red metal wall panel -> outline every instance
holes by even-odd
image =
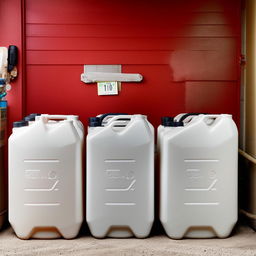
[[[19,48],[18,57],[18,64],[17,68],[19,73],[17,78],[12,82],[12,89],[8,95],[8,114],[9,124],[13,122],[22,118],[24,105],[23,100],[23,96],[24,92],[23,87],[24,82],[23,65],[24,61],[23,56],[23,3],[24,4],[22,0],[0,0],[0,46],[8,47],[10,45],[15,45]],[[11,130],[11,125],[9,126],[9,134]]]
[[[18,63],[17,67],[19,71],[19,75],[12,83],[12,89],[7,98],[8,102],[8,132],[10,135],[12,124],[15,121],[21,119],[24,113],[24,105],[23,100],[24,92],[23,88],[24,82],[24,72],[23,65],[24,61],[23,56],[24,56],[23,47],[23,17],[24,19],[23,12],[24,2],[21,0],[0,0],[0,46],[8,47],[10,45],[15,45],[19,48],[18,57]],[[8,206],[7,200],[8,196],[8,152],[7,147],[5,147],[4,154],[4,180],[5,184],[4,189],[6,204]],[[2,168],[0,171],[3,172]]]
[[[159,124],[161,115],[172,115],[182,112],[199,111],[213,113],[232,113],[237,122],[239,117],[239,83],[240,69],[239,65],[240,47],[240,0],[157,0],[153,1],[143,0],[138,1],[102,0],[26,0],[26,52],[27,58],[26,113],[36,112],[45,113],[69,113],[80,115],[82,120],[86,121],[87,117],[106,112],[123,112],[147,114],[155,126]],[[141,84],[122,83],[122,90],[118,96],[97,96],[97,90],[96,85],[85,85],[80,80],[80,75],[83,71],[83,64],[122,64],[123,72],[141,73],[145,78]]]

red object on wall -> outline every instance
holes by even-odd
[[[237,123],[239,121],[240,33],[240,0],[157,0],[153,1],[143,0],[138,1],[102,0],[95,1],[91,0],[25,0],[26,76],[26,93],[24,102],[25,114],[36,112],[40,113],[73,114],[78,114],[85,123],[88,117],[107,112],[145,113],[156,127],[160,122],[160,117],[164,115],[175,115],[181,112],[231,113]],[[83,64],[122,64],[122,72],[141,73],[144,77],[143,83],[122,83],[122,90],[118,96],[97,96],[97,90],[96,85],[86,85],[80,81],[80,75],[83,71]]]

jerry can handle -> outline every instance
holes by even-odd
[[[187,117],[192,116],[196,116],[202,114],[207,114],[205,113],[186,113],[188,114],[184,114],[179,120],[181,122],[183,122]]]
[[[206,124],[209,126],[212,126],[218,118],[226,116],[225,117],[233,118],[232,117],[231,115],[213,114],[206,114],[208,115],[204,115],[202,118],[202,119],[205,123]]]
[[[45,118],[48,120],[52,120],[50,119],[55,120],[78,120],[78,116],[74,115],[53,115],[43,114],[45,115],[41,115],[40,117]]]
[[[111,116],[114,115],[112,116],[123,115],[129,115],[126,113],[108,113],[104,114],[99,117],[100,119],[100,124],[101,126],[103,121],[107,116]]]
[[[126,119],[129,119],[130,122],[131,118],[131,115],[125,114],[126,115],[120,114],[119,115],[113,116],[113,117],[110,121],[106,126],[107,127],[112,128],[116,126],[117,125],[123,126],[124,127],[128,124],[126,120],[124,121],[122,117],[122,120],[120,120],[120,116],[125,116],[129,117]]]
[[[230,114],[205,114],[206,117],[215,118],[217,118],[221,116],[224,117],[232,117],[232,115]]]

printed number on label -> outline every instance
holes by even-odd
[[[118,93],[118,82],[99,82],[97,83],[98,89],[98,95],[117,95]]]

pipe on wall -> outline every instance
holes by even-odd
[[[247,0],[246,3],[246,85],[245,94],[246,98],[245,105],[245,112],[246,116],[245,121],[245,151],[256,159],[256,1],[252,0]]]
[[[245,150],[239,150],[240,156],[240,207],[242,208],[241,212],[245,215],[252,227],[256,230],[256,0],[246,0],[245,5],[245,33],[246,36],[245,41],[246,52],[245,81],[245,102],[244,121],[245,119],[244,128],[245,132],[241,135],[244,136],[243,140],[245,144],[243,148]]]

